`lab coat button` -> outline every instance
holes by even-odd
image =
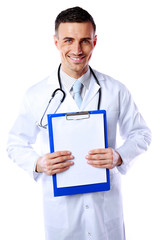
[[[92,233],[88,232],[88,236],[91,236],[91,234]]]
[[[89,209],[89,206],[88,205],[84,206],[87,208],[85,209]]]

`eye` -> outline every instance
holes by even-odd
[[[85,39],[81,42],[85,43],[89,43],[89,41]]]
[[[73,41],[71,39],[67,39],[66,41],[65,39],[65,43],[71,43]]]

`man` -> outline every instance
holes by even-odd
[[[54,42],[60,53],[61,59],[61,66],[60,73],[62,88],[66,95],[65,99],[61,105],[56,110],[57,113],[96,110],[99,96],[98,91],[100,87],[102,92],[100,108],[107,110],[108,149],[91,149],[86,155],[86,163],[97,168],[106,168],[110,169],[110,177],[111,187],[110,191],[58,197],[54,197],[53,192],[52,179],[52,175],[58,173],[65,171],[69,171],[74,164],[74,156],[72,156],[72,149],[49,153],[49,148],[48,131],[43,128],[41,124],[34,124],[41,121],[48,102],[53,91],[59,87],[57,75],[57,70],[52,75],[28,90],[25,96],[21,111],[9,135],[8,148],[9,156],[19,165],[31,174],[35,180],[41,179],[43,187],[45,228],[47,240],[83,240],[87,239],[102,240],[124,240],[125,236],[122,204],[120,184],[120,173],[125,174],[129,167],[132,160],[137,156],[147,150],[151,140],[151,133],[137,109],[130,94],[124,85],[108,76],[93,70],[101,86],[97,84],[93,75],[92,75],[88,65],[97,41],[96,30],[96,26],[92,17],[88,12],[78,7],[62,11],[57,17],[55,23],[55,31]],[[82,83],[81,92],[82,103],[78,106],[75,102],[74,84],[78,81]],[[120,132],[123,139],[125,139],[124,144],[116,149],[116,134],[117,124],[119,124]],[[41,145],[41,153],[36,153],[32,146],[36,141],[39,134]],[[55,107],[57,101],[52,100]]]

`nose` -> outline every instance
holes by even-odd
[[[82,50],[81,43],[77,42],[75,42],[73,46],[73,52],[75,55],[79,55],[82,54]]]

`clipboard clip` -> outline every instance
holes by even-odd
[[[66,114],[66,120],[81,120],[90,118],[90,113],[88,112],[78,112],[74,113],[70,113]]]

